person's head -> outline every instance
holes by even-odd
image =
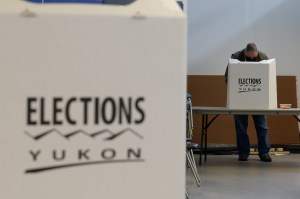
[[[248,43],[245,49],[244,54],[246,57],[252,59],[257,57],[258,56],[258,52],[257,47],[255,43]]]

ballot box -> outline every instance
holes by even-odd
[[[0,155],[1,159],[0,174],[0,199],[146,199],[162,198],[185,199],[185,163],[186,49],[186,18],[175,0],[138,0],[127,6],[87,4],[40,4],[17,0],[0,2],[0,22],[1,26],[0,43]]]
[[[272,109],[277,108],[277,94],[276,71],[276,64],[275,59],[265,60],[258,62],[241,62],[235,59],[229,59],[228,72],[227,99],[227,107],[231,109]]]

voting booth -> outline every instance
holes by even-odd
[[[236,59],[229,59],[228,72],[227,102],[227,107],[230,109],[272,109],[277,108],[277,94],[276,71],[276,64],[275,59],[265,60],[258,62],[241,62]]]
[[[111,6],[84,4],[37,4],[16,0],[0,2],[0,21],[1,27],[0,44],[0,155],[1,159],[0,174],[0,199],[145,199],[164,198],[181,199],[185,198],[185,151],[186,61],[186,19],[175,0],[138,0],[128,6]]]

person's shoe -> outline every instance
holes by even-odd
[[[272,162],[272,159],[269,154],[265,154],[263,155],[259,155],[261,161],[266,162]]]
[[[237,160],[242,161],[247,161],[249,156],[249,155],[242,154],[244,155],[239,155],[239,159]]]

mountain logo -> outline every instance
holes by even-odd
[[[91,138],[96,138],[96,137],[104,134],[108,134],[108,136],[104,138],[104,141],[112,141],[117,139],[128,134],[132,134],[133,135],[139,139],[144,139],[142,138],[144,137],[134,130],[130,128],[126,128],[118,132],[114,132],[108,129],[101,130],[96,132],[89,133],[81,129],[76,130],[65,134],[66,133],[63,133],[57,129],[55,128],[53,128],[46,131],[40,133],[36,135],[33,135],[27,131],[25,131],[25,134],[31,138],[36,141],[38,141],[42,139],[46,139],[46,137],[52,134],[56,134],[63,138],[67,140],[69,140],[73,137],[81,134]]]
[[[142,163],[146,161],[142,155],[142,147],[132,144],[128,145],[124,145],[125,147],[120,149],[111,142],[127,136],[134,136],[134,138],[142,140],[144,137],[130,127],[114,132],[108,129],[105,129],[94,132],[90,132],[80,129],[65,133],[55,128],[50,129],[42,132],[33,134],[32,132],[25,131],[24,134],[34,141],[48,140],[49,136],[54,135],[64,140],[70,141],[77,136],[84,136],[91,140],[101,137],[105,141],[112,144],[112,146],[106,146],[98,148],[91,148],[88,146],[76,149],[58,149],[54,148],[49,152],[45,152],[42,147],[29,150],[29,156],[35,166],[25,169],[25,174],[41,173],[49,171],[93,165],[113,164],[120,163]],[[53,162],[50,164],[44,165],[40,165],[41,160],[46,160]],[[98,153],[92,152],[98,150]]]

